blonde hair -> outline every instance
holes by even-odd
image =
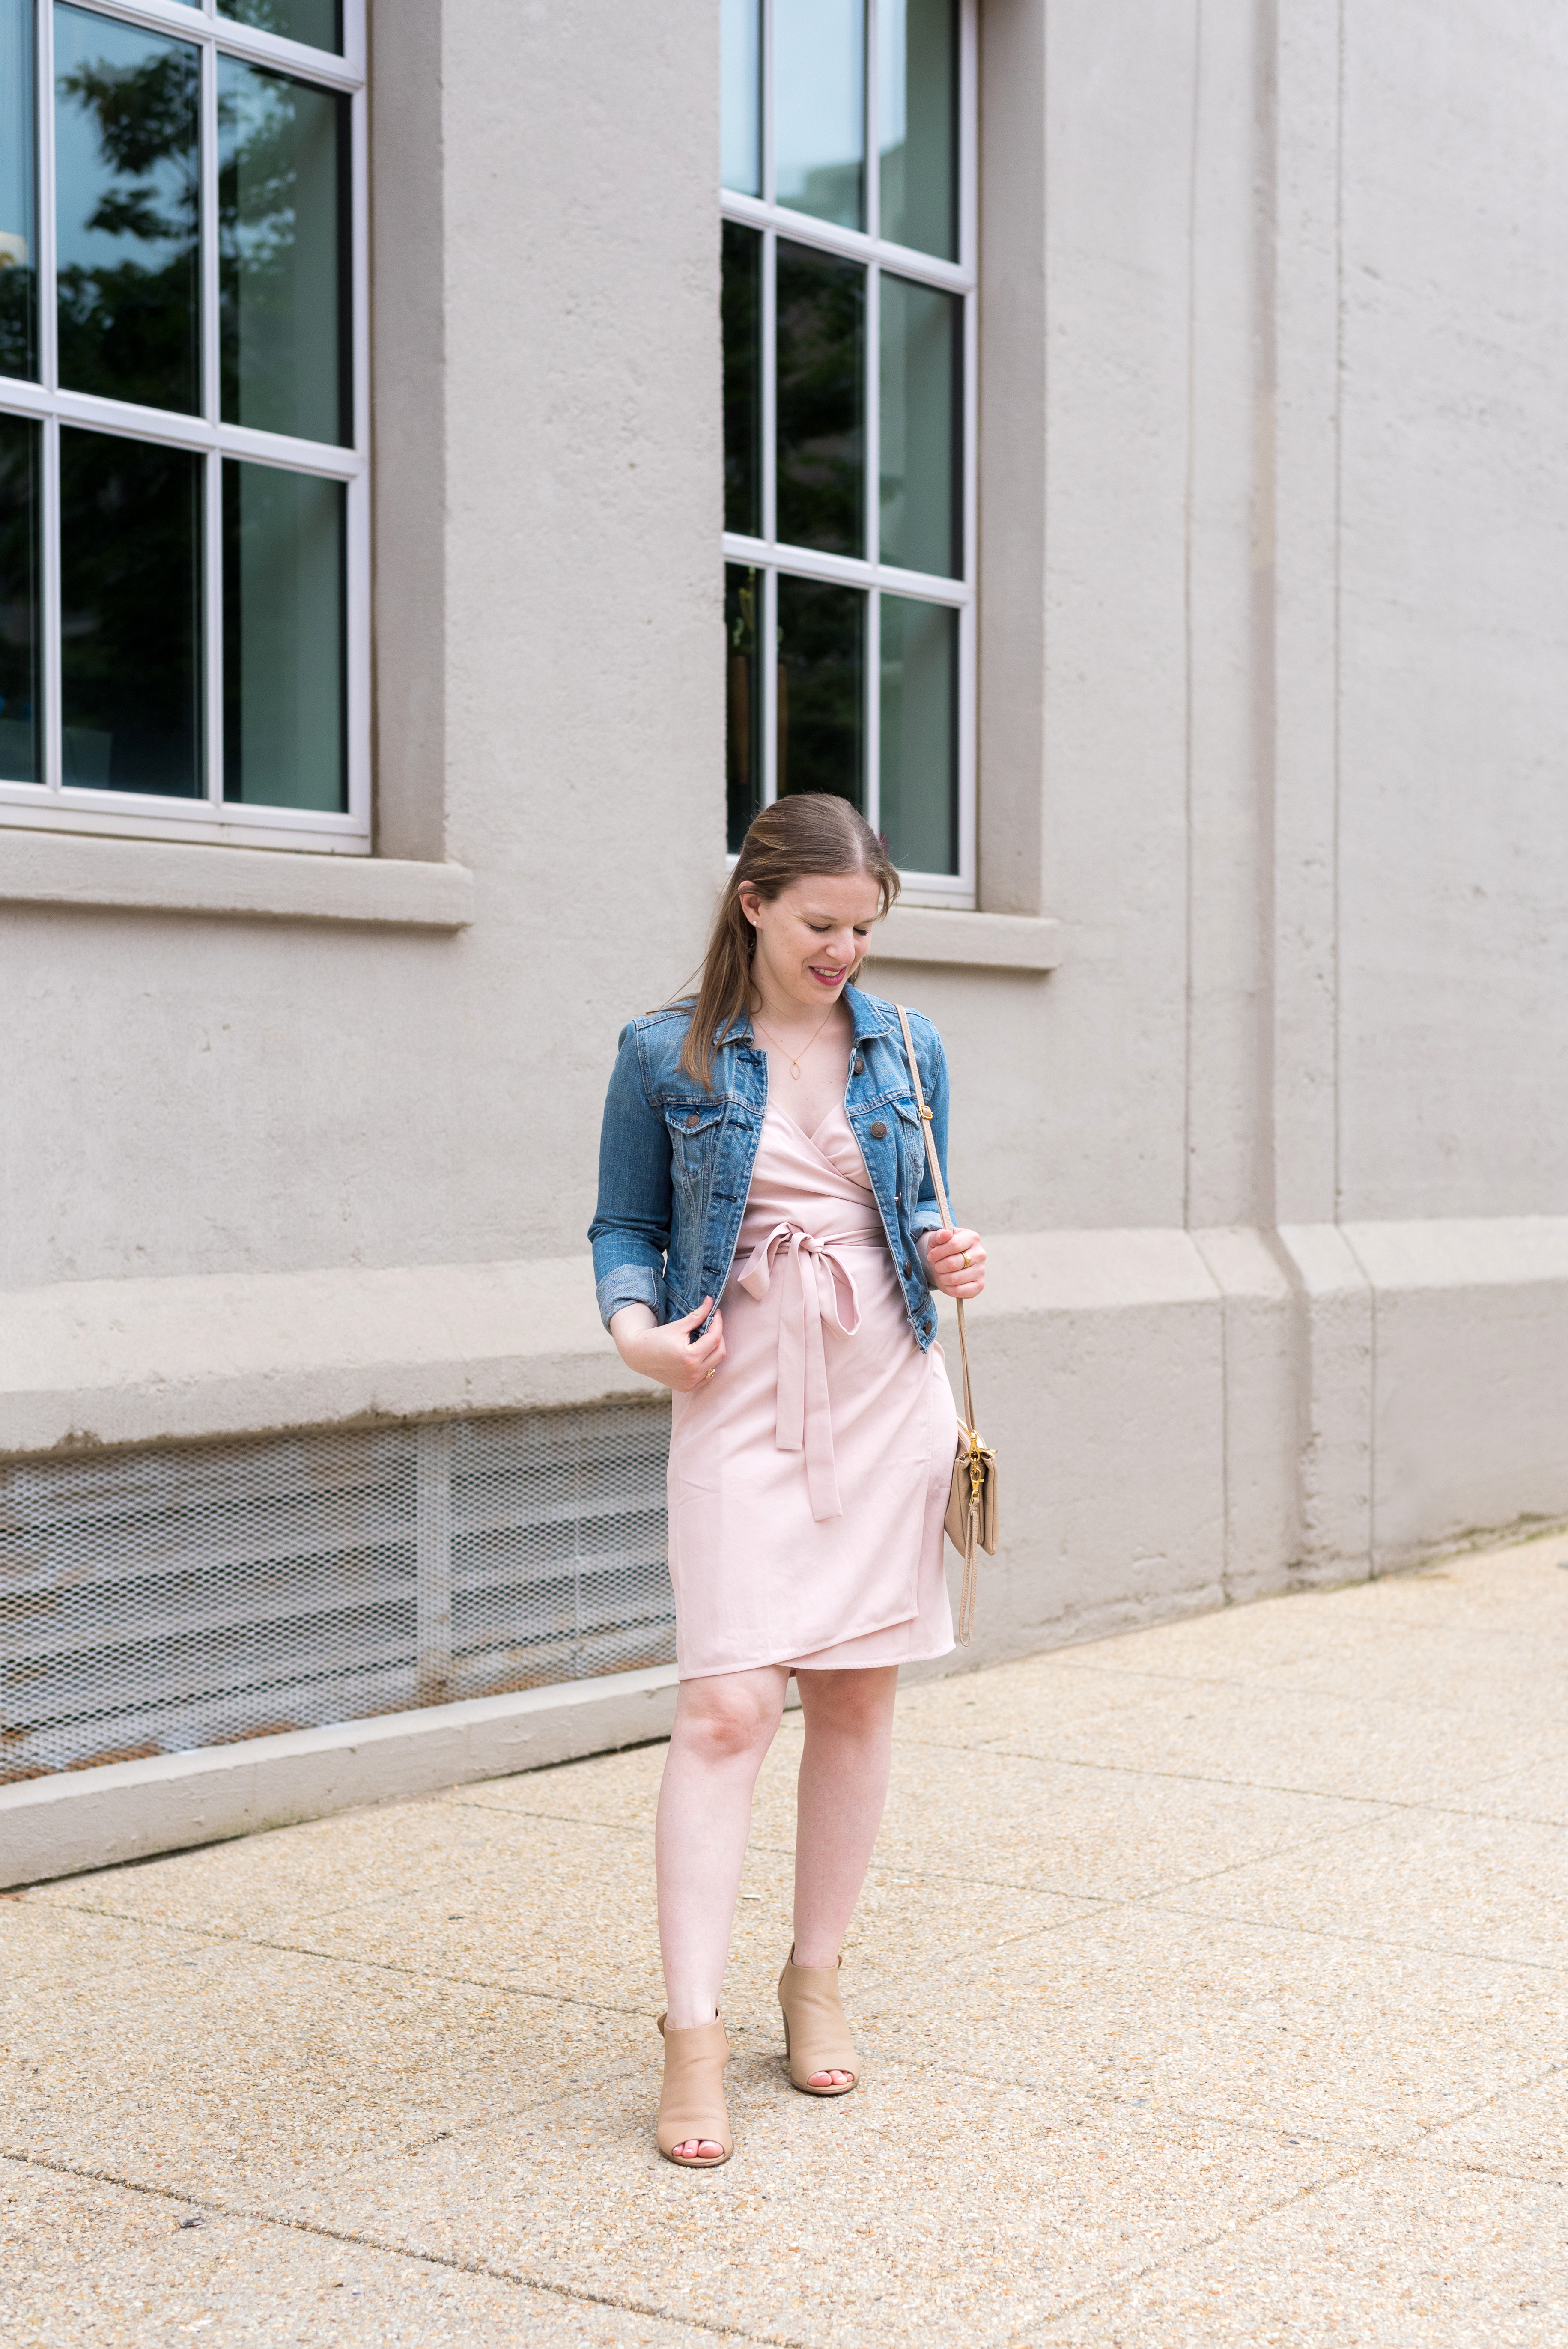
[[[760,811],[750,824],[714,917],[697,983],[691,1019],[680,1056],[679,1067],[707,1088],[710,1083],[715,1047],[735,1020],[750,1016],[756,932],[740,905],[740,888],[750,885],[764,901],[773,901],[798,878],[863,874],[877,885],[883,916],[899,895],[900,878],[881,840],[850,802],[830,793],[795,793]],[[859,962],[850,975],[858,978]]]

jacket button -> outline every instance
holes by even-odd
[[[880,1119],[872,1123],[869,1130],[871,1138],[880,1140],[885,1137],[888,1130],[885,1123]]]
[[[687,1131],[696,1131],[699,1125],[700,1122],[698,1113],[693,1112],[686,1121],[686,1127]]]
[[[863,1054],[858,1052],[854,1055],[852,1069],[853,1073],[860,1074],[864,1072],[865,1064]]]
[[[911,1278],[912,1267],[910,1260],[906,1257],[903,1263],[903,1274],[905,1278]]]

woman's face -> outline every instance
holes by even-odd
[[[781,998],[804,1012],[816,1006],[824,1010],[837,999],[851,971],[868,950],[872,927],[879,916],[881,899],[877,884],[863,873],[799,878],[771,900],[764,900],[754,888],[744,885],[739,893],[742,910],[757,935],[756,976],[770,998]]]

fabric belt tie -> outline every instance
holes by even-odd
[[[845,1337],[854,1337],[860,1327],[858,1295],[851,1274],[829,1244],[820,1243],[798,1224],[780,1222],[750,1253],[738,1275],[738,1285],[760,1303],[769,1293],[775,1255],[787,1245],[793,1292],[780,1299],[776,1443],[780,1452],[804,1451],[809,1495],[814,1520],[820,1522],[842,1514],[836,1475],[823,1322]]]

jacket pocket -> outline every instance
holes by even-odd
[[[725,1102],[703,1102],[665,1103],[664,1113],[671,1148],[672,1173],[677,1184],[691,1195],[702,1186],[712,1167],[725,1111]]]
[[[898,1123],[901,1185],[908,1219],[912,1218],[928,1174],[923,1122],[912,1100],[894,1103]]]

